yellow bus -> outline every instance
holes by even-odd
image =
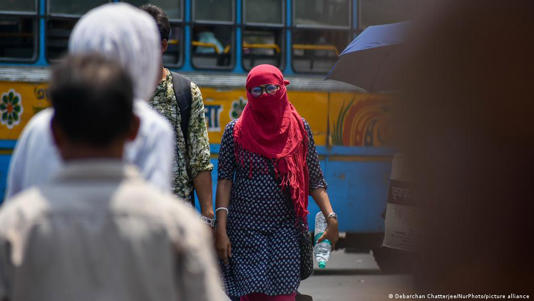
[[[337,56],[352,39],[367,26],[404,20],[413,9],[416,0],[397,1],[391,0],[162,0],[153,1],[131,0],[126,2],[139,5],[150,2],[163,8],[168,14],[171,25],[170,47],[164,55],[164,64],[170,69],[184,74],[200,86],[204,98],[213,162],[216,166],[220,140],[226,123],[238,117],[247,101],[244,86],[247,71],[257,64],[268,63],[277,66],[292,83],[288,86],[290,100],[302,116],[308,120],[314,135],[333,204],[339,214],[340,230],[351,235],[366,235],[373,246],[379,244],[384,228],[382,213],[385,207],[393,151],[388,147],[390,98],[382,94],[371,94],[351,85],[323,80],[326,74],[337,60]],[[5,0],[0,3],[0,193],[3,196],[10,155],[23,128],[33,115],[48,106],[47,90],[48,66],[66,52],[70,32],[78,19],[91,8],[110,1],[56,0]],[[314,202],[310,202],[310,220],[318,210]],[[214,181],[217,173],[213,172]]]

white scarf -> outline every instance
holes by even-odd
[[[94,52],[99,53],[111,59],[117,60],[129,73],[134,84],[134,93],[136,100],[147,100],[152,96],[157,82],[159,68],[161,61],[160,38],[156,23],[151,16],[143,11],[125,3],[109,3],[90,10],[78,21],[72,32],[69,42],[69,53],[83,53]]]

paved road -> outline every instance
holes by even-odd
[[[393,293],[400,293],[410,291],[411,279],[410,275],[389,275],[381,274],[373,258],[370,254],[353,253],[345,253],[342,251],[334,251],[326,269],[322,270],[316,270],[314,275],[302,282],[299,290],[302,294],[311,295],[314,301],[377,301],[388,300],[388,294]]]

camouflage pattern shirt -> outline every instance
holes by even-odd
[[[192,97],[191,110],[188,132],[188,147],[187,151],[183,133],[180,126],[181,122],[180,110],[177,111],[176,98],[174,92],[172,80],[172,74],[166,69],[167,76],[156,88],[155,94],[149,101],[150,105],[168,119],[175,131],[176,140],[175,163],[173,169],[173,190],[174,194],[183,199],[188,200],[193,190],[193,179],[197,176],[199,172],[212,170],[213,166],[210,161],[210,149],[205,118],[205,111],[202,96],[200,90],[196,84],[191,81],[191,93]]]

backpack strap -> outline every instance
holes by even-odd
[[[175,94],[176,100],[176,113],[180,112],[181,119],[180,126],[184,138],[186,150],[184,152],[187,163],[189,159],[187,151],[189,145],[188,134],[189,123],[191,114],[192,102],[191,81],[185,77],[175,72],[171,72],[172,76],[173,89]],[[194,208],[194,188],[191,193],[189,201],[191,202]],[[190,175],[188,167],[186,172]],[[177,125],[174,124],[175,130]],[[185,165],[189,166],[189,162]]]
[[[177,102],[177,112],[180,111],[181,120],[180,127],[183,134],[186,146],[187,147],[189,142],[187,138],[188,136],[188,131],[189,123],[191,112],[192,96],[191,91],[191,81],[185,77],[175,72],[171,72],[172,76],[173,87]]]

